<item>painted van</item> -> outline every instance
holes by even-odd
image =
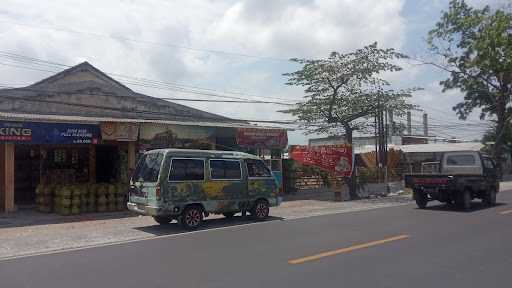
[[[174,149],[159,149],[150,151],[144,154],[139,161],[130,182],[130,191],[128,209],[139,214],[153,216],[156,222],[163,224],[169,223],[173,220],[177,220],[187,229],[196,229],[209,214],[221,214],[230,219],[237,213],[248,213],[256,220],[263,220],[269,216],[269,208],[280,205],[281,199],[276,181],[269,168],[256,156],[247,153],[226,151]]]

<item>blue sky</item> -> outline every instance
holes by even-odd
[[[425,35],[440,16],[441,10],[447,8],[448,1],[430,0],[304,0],[296,1],[222,0],[216,1],[194,0],[187,1],[139,0],[80,1],[76,0],[33,1],[27,0],[3,0],[0,9],[0,53],[6,51],[65,64],[73,65],[86,60],[103,71],[210,89],[213,93],[237,92],[231,96],[259,99],[265,97],[286,99],[290,101],[300,100],[303,94],[300,88],[285,86],[282,74],[296,70],[298,66],[285,60],[294,57],[326,57],[332,51],[346,52],[377,41],[384,47],[393,47],[415,57],[426,57]],[[412,101],[422,107],[431,117],[432,133],[445,137],[479,138],[485,126],[458,129],[441,127],[449,123],[469,123],[459,121],[451,107],[463,99],[457,91],[442,92],[437,82],[447,75],[430,67],[403,63],[404,71],[387,77],[397,87],[421,86],[424,90],[415,94]],[[266,120],[290,119],[290,116],[278,112],[283,106],[263,104],[231,104],[182,102],[187,105],[235,118]],[[15,63],[0,56],[0,85],[19,86],[34,82],[52,74],[47,72],[28,70],[34,65],[26,65],[22,68],[11,67]],[[209,98],[209,96],[186,93],[174,90],[149,88],[138,85],[129,85],[133,90],[159,97]],[[299,131],[290,132],[290,144],[304,144],[308,138]],[[484,1],[472,0],[471,5],[480,6],[486,2],[498,7],[506,2],[501,0]],[[422,112],[413,112],[413,121],[420,121]],[[468,121],[479,123],[477,113]]]

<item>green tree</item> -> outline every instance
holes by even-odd
[[[511,102],[512,90],[512,13],[499,9],[493,10],[489,6],[479,9],[469,6],[464,0],[452,0],[449,5],[449,9],[443,12],[441,18],[434,28],[429,32],[428,41],[430,50],[444,59],[444,64],[430,63],[450,73],[449,77],[440,83],[443,87],[443,91],[454,89],[460,89],[464,94],[464,101],[453,107],[460,119],[465,119],[476,107],[481,109],[480,119],[490,117],[495,120],[494,146],[493,153],[498,165],[501,166],[505,126],[512,116],[512,108],[507,106]]]
[[[411,97],[411,92],[416,89],[396,90],[390,89],[390,83],[382,78],[382,73],[398,71],[402,69],[395,60],[406,58],[406,56],[391,49],[379,49],[376,42],[361,49],[344,54],[333,51],[327,59],[290,59],[303,66],[299,71],[283,74],[288,78],[287,85],[304,87],[304,101],[297,103],[295,107],[281,112],[292,114],[297,118],[302,127],[308,133],[317,133],[333,135],[339,135],[344,134],[347,143],[352,144],[353,131],[368,127],[374,121],[367,121],[376,113],[378,106],[393,110],[398,117],[414,106],[406,102],[407,98]],[[357,197],[353,178],[349,179],[350,195],[353,199]]]
[[[484,153],[485,152],[492,155],[494,153],[493,149],[495,144],[496,134],[496,123],[492,123],[490,127],[484,134],[481,140],[482,143],[486,145],[484,149]],[[509,120],[505,125],[504,129],[502,133],[502,145],[505,149],[505,153],[510,153],[512,150],[512,124]]]

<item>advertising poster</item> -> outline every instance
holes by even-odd
[[[352,149],[350,145],[324,145],[320,146],[291,146],[290,155],[292,159],[302,164],[314,166],[339,176],[347,177],[352,174],[353,164]]]

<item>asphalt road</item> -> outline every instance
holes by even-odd
[[[29,287],[138,287],[325,287],[498,287],[512,287],[512,203],[512,190],[498,194],[498,207],[484,208],[475,200],[475,209],[469,212],[453,211],[441,205],[422,211],[411,205],[282,221],[278,220],[260,223],[172,235],[166,235],[166,228],[154,228],[159,237],[149,240],[0,261],[0,288]]]

